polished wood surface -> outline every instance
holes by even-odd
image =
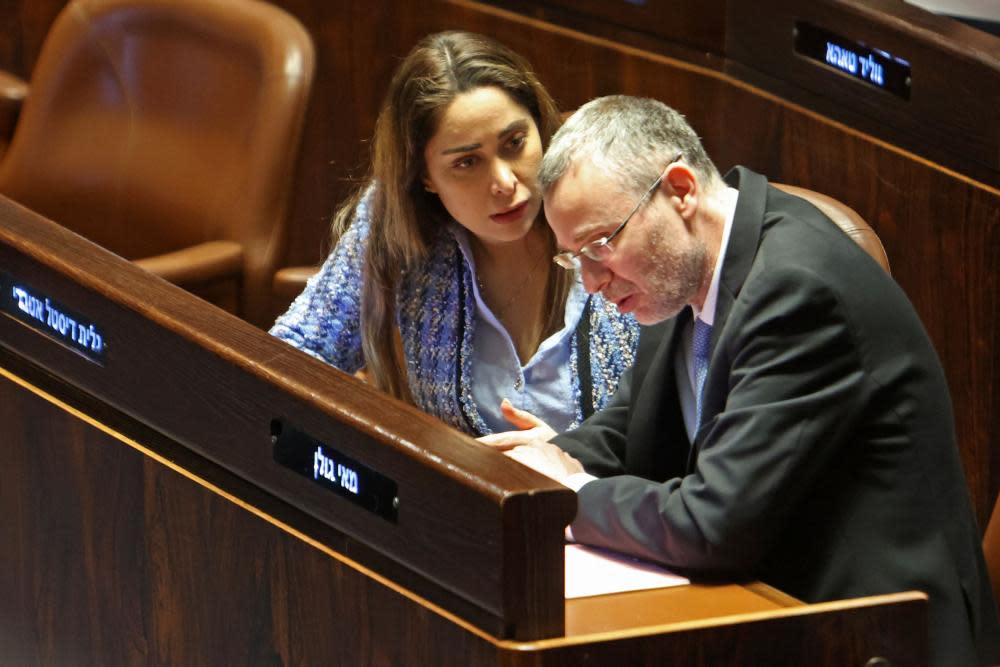
[[[927,664],[920,646],[908,640],[924,631],[927,598],[917,593],[810,606],[801,605],[763,586],[701,585],[566,601],[566,635],[533,642],[503,640],[487,634],[389,578],[382,577],[313,536],[324,533],[314,522],[217,466],[174,448],[169,458],[159,453],[154,432],[137,442],[116,429],[130,420],[111,417],[114,426],[91,417],[95,402],[0,349],[0,417],[4,426],[0,463],[0,613],[5,631],[0,634],[0,655],[7,664],[210,664],[575,665],[581,660],[656,665],[671,660],[686,664],[842,665],[848,655],[859,665],[874,655],[890,656],[898,664]],[[65,392],[75,406],[53,395]]]
[[[659,626],[743,614],[771,611],[806,605],[762,584],[706,583],[695,582],[691,585],[566,600],[566,637],[572,637],[611,632],[622,632],[636,627]]]
[[[538,638],[562,632],[562,531],[576,509],[573,492],[481,445],[414,408],[392,401],[353,378],[327,366],[4,198],[0,198],[0,266],[6,274],[103,327],[108,352],[104,367],[10,317],[0,317],[0,342],[28,362],[56,373],[64,381],[113,410],[113,414],[142,415],[143,426],[279,498],[291,502],[325,526],[334,547],[418,589],[424,595],[499,637]],[[385,520],[273,462],[270,421],[282,417],[342,454],[398,482],[398,521]]]
[[[726,47],[726,0],[710,0],[706,3],[695,0],[674,0],[670,2],[635,2],[626,0],[483,0],[485,4],[519,13],[547,23],[555,24],[631,46],[715,68],[721,68]]]
[[[997,186],[1000,173],[1000,127],[995,109],[1000,108],[1000,38],[951,19],[938,16],[899,0],[822,0],[806,3],[790,0],[764,0],[754,3],[736,2],[728,3],[726,43],[727,72],[820,113],[974,177]],[[843,38],[874,47],[909,63],[911,84],[908,100],[864,84],[859,80],[796,54],[794,46],[796,23],[804,22],[827,30]]]
[[[242,487],[237,497],[181,466],[154,458],[126,444],[103,424],[85,421],[5,378],[0,378],[0,413],[5,419],[0,495],[2,504],[0,566],[4,631],[0,636],[0,657],[9,665],[151,664],[165,665],[378,664],[491,664],[495,647],[479,630],[387,579],[373,575],[358,563],[291,528],[250,503],[262,501],[278,513],[290,513],[221,470],[202,463],[199,472],[230,488]]]

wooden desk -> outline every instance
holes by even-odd
[[[96,362],[29,320],[0,313],[0,663],[9,664],[603,665],[608,664],[861,664],[876,654],[901,664],[923,664],[926,598],[918,593],[804,606],[762,585],[704,585],[564,601],[562,532],[573,510],[571,492],[265,335],[6,200],[0,199],[0,265],[7,290],[13,282],[101,331],[107,354]],[[395,523],[367,511],[274,462],[268,427],[275,415],[283,416],[398,482],[399,513]]]
[[[695,583],[685,586],[572,599],[566,601],[566,637],[581,637],[600,633],[621,632],[641,627],[666,626],[723,617],[774,611],[807,606],[760,581],[742,584],[727,583],[711,584]]]

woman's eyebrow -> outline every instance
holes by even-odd
[[[441,153],[443,155],[458,153],[469,152],[477,149],[481,147],[481,143],[474,143],[461,146],[449,148],[442,150]]]
[[[498,133],[498,139],[515,131],[526,131],[528,128],[528,120],[521,118],[513,121],[506,127]]]
[[[525,119],[517,119],[500,131],[497,135],[498,139],[502,138],[506,135],[516,131],[525,131],[528,127],[528,121]],[[482,147],[482,143],[473,143],[471,144],[448,148],[441,151],[441,155],[447,155],[457,153],[469,152]]]

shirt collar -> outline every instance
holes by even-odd
[[[739,191],[731,187],[725,187],[720,196],[725,217],[722,238],[709,289],[703,305],[700,309],[692,304],[693,315],[711,326],[714,322],[720,279],[723,264],[727,249],[735,214]]]
[[[560,344],[563,339],[575,332],[576,328],[579,323],[589,296],[584,289],[579,272],[575,272],[574,278],[570,285],[564,310],[564,319],[563,328],[556,332],[541,343],[533,358],[537,357],[556,345]],[[473,277],[473,293],[477,308],[483,314],[490,312],[479,290],[475,261],[468,230],[455,221],[450,221],[446,228],[456,242]],[[498,329],[503,329],[501,324],[491,317],[494,324]],[[509,336],[504,329],[505,335]]]

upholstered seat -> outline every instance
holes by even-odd
[[[984,556],[991,581],[995,599],[1000,603],[1000,496],[998,496],[987,525],[982,543]]]
[[[815,191],[800,187],[779,183],[771,183],[776,187],[788,193],[799,197],[808,201],[818,208],[882,266],[887,272],[891,273],[888,259],[881,241],[875,232],[861,216],[851,208],[838,200]]]
[[[273,310],[271,288],[275,267],[283,251],[290,188],[314,66],[311,38],[295,19],[273,5],[255,0],[73,0],[61,11],[45,40],[10,145],[0,159],[0,192],[132,261],[261,325]]]

